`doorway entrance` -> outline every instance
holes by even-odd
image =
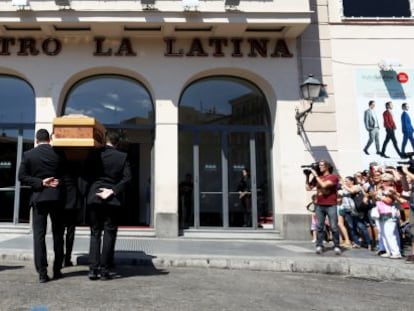
[[[27,82],[17,77],[6,75],[0,75],[0,222],[4,222],[16,224],[21,223],[29,223],[30,219],[30,209],[29,205],[30,193],[30,188],[21,185],[18,179],[18,172],[23,152],[34,147],[35,97],[33,89]]]
[[[152,154],[154,138],[154,111],[151,97],[146,88],[139,82],[129,77],[110,74],[105,74],[88,77],[77,82],[69,91],[63,109],[63,115],[74,114],[80,114],[96,118],[108,130],[117,131],[121,137],[119,149],[127,153],[131,166],[132,178],[125,195],[125,206],[119,210],[119,225],[136,227],[141,226],[153,226],[151,194]]]
[[[180,227],[185,228],[213,227],[234,228],[246,227],[251,228],[272,227],[262,225],[272,223],[272,211],[269,204],[269,197],[267,189],[269,182],[269,159],[263,151],[262,142],[268,139],[268,134],[259,132],[244,132],[228,130],[206,132],[193,129],[186,129],[182,136],[190,139],[180,139],[180,150],[192,150],[189,157],[182,160],[188,168],[184,180],[180,182],[180,214],[185,214],[184,218],[180,216]],[[249,174],[247,182],[247,196],[249,203],[246,207],[245,200],[241,195],[244,191],[240,188],[243,170],[247,170]],[[192,177],[191,183],[192,193],[186,194],[182,189],[187,175]]]
[[[180,102],[179,165],[180,179],[179,212],[180,228],[220,227],[225,228],[273,228],[273,211],[270,204],[270,195],[267,190],[270,183],[270,139],[267,104],[263,95],[257,87],[247,81],[232,77],[212,77],[195,82],[186,89]],[[192,188],[191,194],[183,192],[181,184],[191,176]],[[247,177],[243,177],[243,171],[247,172]]]

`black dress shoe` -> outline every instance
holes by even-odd
[[[99,278],[98,274],[98,270],[94,269],[90,269],[88,274],[88,278],[91,280],[98,280]]]
[[[381,156],[385,158],[391,158],[385,154],[386,153],[381,153]]]
[[[104,270],[100,272],[102,273],[101,274],[100,279],[104,281],[112,279],[111,278],[111,276],[109,272],[110,271]]]
[[[49,281],[50,281],[50,279],[48,275],[46,274],[40,274],[39,277],[39,283],[45,283]]]
[[[56,280],[64,277],[63,276],[63,275],[61,271],[55,271],[53,275],[53,279]]]
[[[377,155],[381,155],[383,154],[379,151],[377,151],[376,153]]]
[[[369,152],[365,149],[363,149],[364,153],[367,155],[369,155]]]

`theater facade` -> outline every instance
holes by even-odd
[[[22,152],[33,147],[35,131],[42,127],[52,131],[54,117],[80,114],[96,118],[106,129],[118,131],[123,138],[121,148],[128,153],[133,173],[133,179],[127,194],[125,208],[120,211],[120,230],[158,237],[234,237],[308,239],[310,215],[305,208],[310,195],[304,191],[302,165],[311,163],[322,157],[330,159],[337,166],[350,171],[362,165],[359,141],[347,139],[347,124],[357,112],[354,67],[360,58],[370,58],[369,52],[353,50],[350,60],[341,61],[348,46],[342,34],[352,35],[344,19],[342,1],[309,0],[249,1],[187,1],[183,0],[133,1],[47,1],[22,1],[0,0],[0,222],[16,227],[30,223],[28,202],[29,190],[16,179]],[[325,85],[300,133],[294,114],[308,109],[310,103],[302,98],[299,85],[311,73]],[[251,198],[248,213],[238,191],[243,169],[249,170],[249,194]],[[356,48],[362,40],[367,47],[370,40],[364,37],[365,24],[359,24],[359,41],[356,37],[349,45]],[[351,130],[354,136],[360,133],[357,127]],[[369,69],[378,71],[378,66],[370,64]]]

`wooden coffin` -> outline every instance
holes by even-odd
[[[56,147],[70,147],[93,148],[102,147],[105,143],[105,127],[98,122],[95,118],[81,115],[70,115],[66,116],[58,117],[53,120],[53,135],[52,144]]]

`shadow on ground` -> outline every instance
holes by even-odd
[[[0,272],[4,271],[9,270],[24,269],[26,267],[22,266],[12,266],[0,265]]]
[[[116,251],[115,253],[113,273],[111,273],[111,277],[114,279],[131,277],[138,276],[143,276],[166,275],[170,273],[164,269],[159,269],[153,265],[153,259],[157,257],[149,255],[142,251]],[[81,254],[77,256],[76,265],[79,266],[88,266],[88,254]],[[71,271],[65,274],[67,277],[79,275],[87,275],[89,270],[87,267],[84,271]]]

